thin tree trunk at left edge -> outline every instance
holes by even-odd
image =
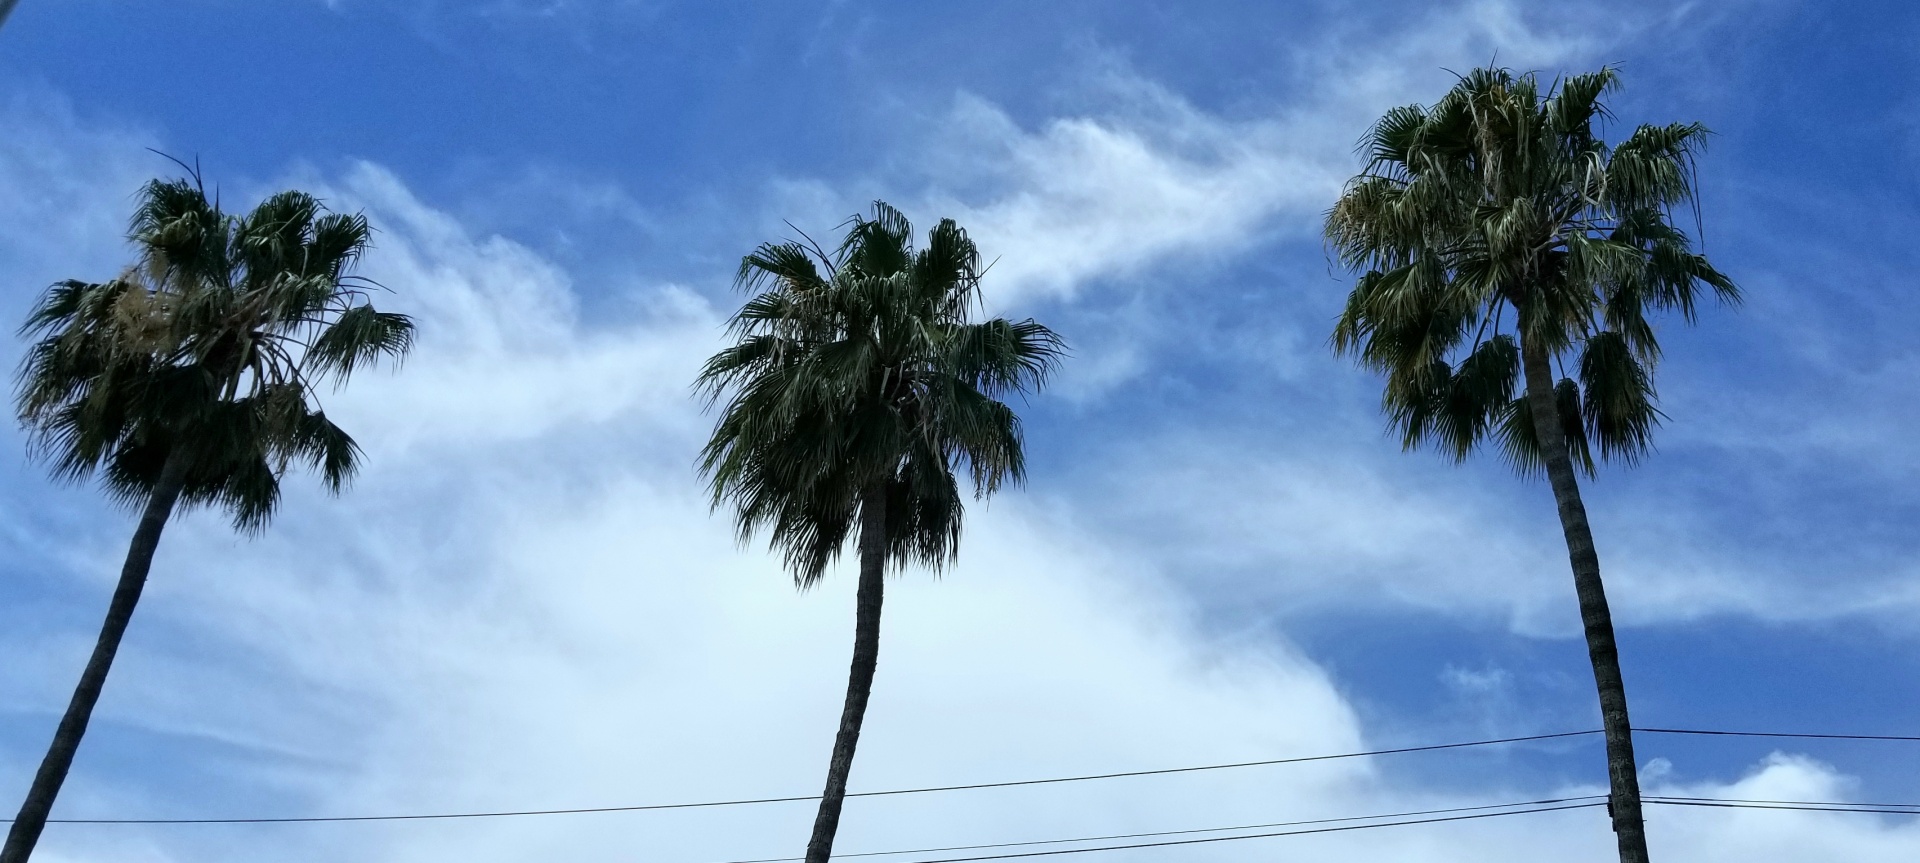
[[[167,459],[134,534],[98,640],[50,746],[0,852],[0,863],[28,863],[88,726],[123,637],[143,591],[157,546],[184,482],[189,458],[177,448]]]
[[[866,491],[861,504],[860,569],[856,603],[856,633],[847,694],[831,760],[827,781],[805,857],[806,863],[828,863],[831,857],[851,768],[878,661],[886,552],[886,494],[883,482]]]

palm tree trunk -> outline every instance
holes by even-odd
[[[1586,641],[1600,701],[1610,784],[1609,805],[1621,863],[1649,863],[1625,689],[1598,558],[1566,442],[1546,351],[1523,343],[1523,365],[1527,399],[1556,502],[1571,563]]]
[[[827,781],[805,857],[806,863],[826,863],[830,860],[847,787],[847,783],[872,686],[879,650],[886,550],[886,494],[884,484],[878,484],[863,495],[859,544],[860,570],[856,603],[856,633],[849,681],[842,717],[832,754]]]
[[[44,828],[51,809],[72,764],[119,647],[141,595],[160,538],[184,483],[189,458],[177,448],[167,459],[134,534],[98,640],[50,746],[0,852],[0,863],[27,863]]]

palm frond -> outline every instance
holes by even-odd
[[[736,276],[736,288],[747,291],[759,290],[770,284],[776,284],[794,291],[806,291],[820,288],[825,284],[808,249],[797,242],[764,244],[744,258]]]
[[[1327,213],[1324,234],[1331,253],[1358,277],[1332,333],[1331,347],[1384,376],[1383,410],[1407,447],[1433,444],[1458,459],[1492,435],[1515,467],[1529,473],[1541,465],[1529,412],[1515,394],[1518,347],[1574,361],[1581,373],[1555,387],[1573,461],[1590,472],[1597,458],[1630,462],[1647,450],[1658,416],[1652,401],[1651,366],[1661,353],[1650,314],[1670,310],[1691,322],[1706,291],[1725,303],[1739,301],[1738,287],[1696,251],[1690,238],[1669,223],[1672,209],[1692,202],[1695,164],[1708,132],[1697,124],[1645,125],[1611,148],[1598,135],[1619,77],[1611,67],[1542,85],[1537,75],[1498,68],[1468,70],[1435,104],[1391,109],[1362,138],[1365,166]],[[1510,321],[1515,340],[1500,334]]]
[[[1665,210],[1691,201],[1694,193],[1694,159],[1703,150],[1709,133],[1705,127],[1697,123],[1675,123],[1662,126],[1643,125],[1613,150],[1607,166],[1609,197],[1612,205],[1622,210],[1634,209]]]
[[[957,224],[942,220],[916,249],[912,226],[898,210],[877,201],[870,216],[850,219],[830,274],[821,276],[806,249],[794,244],[762,246],[743,261],[741,285],[756,290],[730,322],[738,341],[707,360],[695,385],[721,412],[697,463],[717,508],[730,505],[741,541],[765,534],[802,587],[814,583],[851,537],[865,496],[874,488],[885,493],[888,555],[897,563],[915,562],[937,569],[953,558],[963,516],[956,472],[965,469],[981,497],[1023,476],[1024,460],[1018,417],[999,397],[1038,390],[1066,350],[1058,334],[1032,321],[971,321],[981,275],[980,252]]]
[[[1549,126],[1557,138],[1579,145],[1591,135],[1593,125],[1598,121],[1610,118],[1611,114],[1602,100],[1605,95],[1617,89],[1619,82],[1618,72],[1609,66],[1595,72],[1571,76],[1560,83],[1553,97],[1548,100],[1545,109]]]
[[[53,285],[30,312],[21,332],[38,339],[28,350],[16,381],[16,410],[29,431],[32,447],[61,479],[79,480],[98,475],[111,498],[129,504],[148,497],[169,457],[188,460],[180,505],[222,507],[243,532],[263,528],[277,506],[280,478],[293,463],[313,467],[330,490],[339,491],[355,469],[358,449],[313,403],[309,382],[332,375],[341,384],[355,367],[379,358],[400,359],[412,345],[413,327],[407,316],[376,311],[348,278],[372,236],[364,216],[331,213],[314,197],[294,190],[271,196],[243,217],[223,214],[196,177],[146,184],[129,225],[140,261],[119,279],[97,283],[66,281]]]
[[[305,355],[305,367],[315,379],[331,377],[342,386],[356,367],[385,358],[398,362],[411,348],[414,338],[414,327],[410,318],[403,314],[379,311],[368,305],[354,305],[333,316],[330,322],[322,326]]]
[[[1502,454],[1509,465],[1520,475],[1530,477],[1542,475],[1545,470],[1545,454],[1540,443],[1531,407],[1526,396],[1522,395],[1509,404],[1497,434]],[[1596,474],[1597,465],[1587,439],[1578,384],[1570,379],[1563,379],[1556,384],[1553,392],[1557,414],[1560,419],[1567,452],[1575,468],[1589,476]]]
[[[1652,434],[1663,415],[1655,406],[1656,398],[1649,369],[1640,361],[1628,340],[1619,333],[1606,330],[1586,340],[1578,365],[1582,401],[1581,410],[1588,439],[1597,444],[1602,458],[1634,465],[1652,446]]]

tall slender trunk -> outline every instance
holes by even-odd
[[[1583,626],[1601,707],[1610,785],[1609,805],[1621,863],[1649,863],[1625,688],[1599,562],[1558,411],[1551,368],[1546,351],[1523,342],[1522,351],[1527,399],[1557,506],[1570,559]]]
[[[847,788],[847,784],[876,669],[880,637],[886,551],[886,495],[883,483],[865,491],[861,506],[861,531],[859,539],[860,569],[856,603],[856,630],[848,689],[830,763],[827,781],[805,857],[805,863],[827,863],[830,859]]]
[[[98,640],[46,754],[0,852],[0,863],[27,863],[44,828],[51,809],[69,771],[122,640],[141,596],[159,540],[184,483],[189,458],[178,448],[167,459],[134,534]]]

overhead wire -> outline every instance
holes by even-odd
[[[1355,831],[1369,829],[1494,818],[1597,807],[1606,805],[1603,801],[1531,808],[1362,824],[1356,824],[1243,835],[1186,839],[1069,849],[1044,850],[973,856],[916,860],[911,863],[974,863],[978,861],[1054,856],[1111,851],[1180,846],[1280,837]]]
[[[286,817],[168,818],[50,818],[48,823],[101,825],[238,824],[282,824],[438,820],[612,813],[745,806],[820,800],[819,794],[722,800],[595,807],[460,812]],[[845,795],[850,798],[861,798],[1055,784],[1302,763],[1426,752],[1600,735],[1601,730],[1594,729],[1362,751],[1192,766],[1077,775],[1058,777],[855,792]],[[1635,728],[1638,733],[1792,739],[1920,742],[1920,736],[1740,731],[1670,728]]]
[[[1752,801],[1709,798],[1682,798],[1655,796],[1642,797],[1643,802],[1658,805],[1738,809],[1755,809],[1785,811],[1920,815],[1920,804],[1851,804],[1835,802],[1809,801]]]
[[[1368,815],[1265,823],[1224,827],[1201,828],[1039,840],[851,853],[835,853],[835,858],[871,857],[1075,843],[1249,830],[1375,820],[1490,810],[1586,801],[1603,801],[1607,795],[1587,795],[1575,797]],[[787,863],[804,860],[804,856],[723,861],[726,863]]]
[[[1712,736],[1800,739],[1889,741],[1920,742],[1920,736],[1850,734],[1769,732],[1663,728],[1636,728],[1632,729],[1636,733]]]
[[[1340,829],[1356,829],[1461,820],[1469,818],[1604,806],[1608,795],[1588,795],[1574,797],[1368,815],[1220,827],[1095,836],[835,854],[836,858],[876,857],[1080,843],[1329,824],[1358,821],[1377,821],[1490,810],[1512,810],[1458,818],[1439,818],[1360,825]],[[1794,801],[1652,795],[1643,797],[1643,802],[1669,805],[1797,811],[1920,815],[1920,804],[1847,803],[1830,801]],[[1140,848],[1328,832],[1334,830],[1306,830],[1177,842],[1146,843],[1023,854],[991,855],[940,860],[918,860],[911,863],[945,863]],[[795,863],[804,857],[734,859],[720,863]]]
[[[1860,802],[1810,801],[1732,798],[1695,797],[1667,795],[1650,795],[1644,799],[1659,799],[1667,801],[1692,802],[1696,801],[1722,803],[1794,805],[1817,806],[1855,806],[1909,810],[1920,810],[1920,803],[1882,803]]]
[[[726,807],[820,800],[819,795],[792,796],[602,807],[383,815],[244,818],[49,819],[48,823],[85,824],[245,824],[393,821],[561,815]],[[1598,729],[1343,753],[1291,757],[1265,760],[1033,779],[847,793],[848,799],[1051,784],[1301,763],[1434,751],[1595,735]]]

